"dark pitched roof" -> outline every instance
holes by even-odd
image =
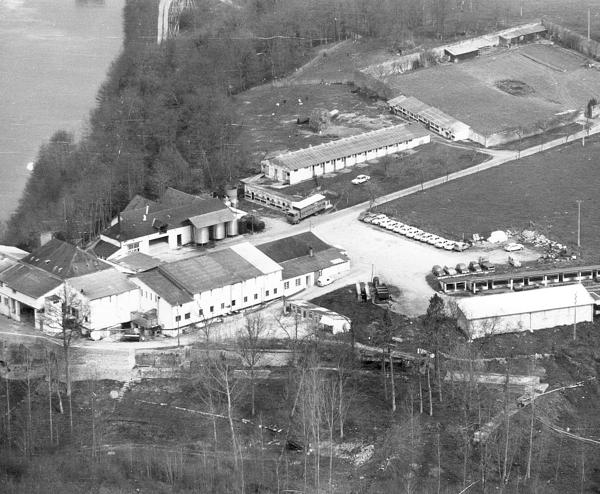
[[[258,249],[276,262],[281,263],[293,259],[309,255],[309,248],[313,248],[313,253],[321,252],[332,247],[324,242],[311,232],[307,232],[284,238],[256,246]]]
[[[193,297],[183,289],[178,286],[157,269],[155,269],[150,271],[138,274],[134,279],[136,278],[151,289],[153,291],[171,305],[177,305],[187,303],[193,301]]]
[[[89,253],[84,251],[69,243],[56,239],[52,239],[47,243],[35,250],[30,254],[22,259],[22,262],[42,269],[63,279],[70,278],[104,270],[112,266]]]
[[[157,203],[138,194],[136,194],[130,201],[124,209],[124,211],[139,209],[143,209],[147,206],[152,207],[156,207]]]
[[[5,270],[0,272],[0,280],[12,289],[35,299],[41,297],[62,284],[63,280],[59,277],[33,266],[19,262]]]
[[[175,262],[161,265],[158,270],[191,294],[197,294],[209,290],[233,284],[264,275],[261,271],[248,261],[231,249],[225,249],[220,251]]]
[[[165,207],[175,207],[184,205],[192,203],[199,199],[212,199],[212,196],[205,194],[192,195],[178,190],[170,187],[168,187],[160,199],[160,203]]]
[[[117,251],[121,248],[111,243],[107,242],[103,240],[99,240],[94,246],[88,249],[88,251],[93,253],[97,257],[103,259],[107,259],[111,255]]]
[[[336,248],[332,248],[316,253],[312,256],[305,256],[281,262],[281,265],[283,269],[282,276],[284,280],[292,279],[309,273],[313,273],[343,262],[348,262],[349,258],[345,253]]]
[[[143,208],[121,212],[121,219],[102,233],[108,237],[121,241],[129,240],[146,236],[157,232],[160,227],[166,228],[167,230],[184,226],[190,218],[218,211],[231,211],[221,200],[214,198],[207,199],[195,198],[192,202],[174,207],[165,207],[161,205],[149,209],[148,215]]]

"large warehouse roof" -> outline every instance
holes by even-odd
[[[587,306],[594,304],[594,300],[582,284],[574,284],[562,286],[545,288],[521,292],[515,292],[478,296],[460,299],[458,303],[458,307],[468,320],[497,317],[573,307]]]
[[[296,170],[376,149],[408,141],[430,135],[427,131],[416,125],[405,124],[384,128],[340,139],[320,145],[278,155],[269,160],[272,164],[280,166],[290,170]]]

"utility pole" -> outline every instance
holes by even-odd
[[[578,215],[577,236],[577,245],[579,249],[581,246],[581,234],[580,236],[581,230],[581,206],[582,200],[577,200],[578,208]]]
[[[588,8],[588,25],[587,36],[588,42],[591,38],[590,34],[591,28],[591,8]]]

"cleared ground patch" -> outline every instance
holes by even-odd
[[[600,92],[600,71],[583,68],[584,58],[577,53],[553,45],[538,44],[509,49],[499,49],[475,59],[453,64],[442,65],[406,74],[389,77],[385,80],[399,93],[413,96],[442,110],[485,134],[497,133],[503,130],[520,128],[531,129],[543,127],[545,122],[556,120],[564,112],[583,109],[589,99]],[[517,81],[522,87],[531,89],[515,95],[498,88],[498,83],[506,80]]]
[[[429,231],[453,238],[469,237],[474,233],[488,233],[493,230],[512,228],[534,228],[554,240],[575,247],[577,239],[577,200],[582,200],[581,211],[581,238],[583,258],[588,262],[596,262],[600,257],[600,217],[597,213],[600,206],[597,181],[598,169],[597,157],[600,150],[600,138],[593,137],[587,140],[584,148],[579,141],[558,148],[514,161],[486,171],[447,183],[424,192],[386,203],[377,209]]]
[[[438,142],[433,142],[414,150],[373,160],[367,164],[362,164],[346,169],[339,173],[318,177],[317,179],[297,184],[281,190],[290,195],[299,194],[303,196],[316,192],[326,193],[336,208],[341,209],[355,205],[398,190],[416,185],[480,163],[488,159],[488,155],[471,150],[449,146]],[[372,178],[368,182],[358,185],[352,184],[351,180],[360,174],[368,175]]]
[[[352,86],[341,84],[307,84],[281,87],[274,87],[270,85],[261,86],[238,95],[235,99],[238,108],[239,120],[242,130],[241,139],[245,147],[255,158],[255,163],[261,160],[266,154],[300,149],[312,145],[316,145],[349,135],[355,134],[389,125],[401,123],[400,119],[390,114],[383,102],[374,102],[351,92]],[[330,127],[324,129],[321,134],[313,132],[307,125],[297,125],[297,117],[309,117],[315,109],[323,109],[329,111],[338,110],[339,114]]]

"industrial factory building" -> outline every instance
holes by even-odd
[[[236,213],[222,201],[216,198],[191,195],[172,189],[168,189],[158,202],[150,201],[137,195],[124,210],[113,221],[111,226],[102,232],[100,239],[92,248],[93,253],[101,258],[110,260],[119,258],[133,252],[141,252],[148,255],[157,254],[164,249],[175,249],[188,244],[205,245],[212,241],[218,241],[238,234]]]

